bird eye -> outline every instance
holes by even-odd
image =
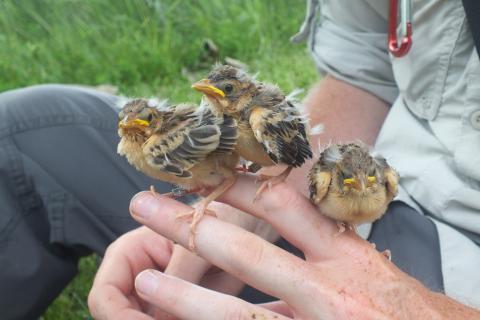
[[[153,119],[153,114],[151,113],[147,116],[147,119],[150,123]]]
[[[226,84],[224,88],[225,93],[229,94],[230,93],[233,91],[233,85],[229,84]]]

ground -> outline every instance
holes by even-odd
[[[289,43],[289,37],[297,31],[303,19],[306,1],[298,0],[239,0],[235,1],[213,0],[205,1],[141,0],[4,0],[0,2],[0,91],[41,83],[71,83],[87,85],[109,84],[118,87],[120,93],[130,96],[158,96],[169,99],[174,102],[199,100],[199,95],[190,88],[192,81],[204,77],[214,59],[205,55],[204,46],[205,39],[212,39],[219,49],[220,58],[233,57],[249,65],[252,72],[259,72],[259,79],[275,82],[287,92],[297,88],[308,89],[318,78],[317,72],[308,54],[305,44],[296,45]],[[44,320],[89,319],[86,299],[97,265],[95,257],[91,256],[81,260],[79,274],[56,300],[43,316]]]

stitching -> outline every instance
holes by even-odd
[[[0,243],[7,242],[11,233],[19,222],[21,218],[28,214],[32,209],[40,207],[42,203],[40,197],[33,192],[33,185],[29,179],[24,175],[22,159],[18,155],[19,153],[13,142],[3,138],[2,148],[5,150],[7,157],[7,163],[5,173],[9,176],[12,186],[12,191],[17,202],[21,214],[15,214],[0,231]]]

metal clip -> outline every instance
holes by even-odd
[[[412,45],[412,27],[411,4],[411,0],[401,0],[400,7],[400,13],[401,39],[399,42],[397,32],[398,5],[398,0],[390,0],[389,19],[388,46],[390,52],[396,57],[402,57],[406,55],[410,49]]]

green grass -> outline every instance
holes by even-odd
[[[0,92],[18,87],[41,83],[72,83],[89,85],[112,84],[119,87],[121,93],[130,96],[143,96],[158,95],[176,102],[183,101],[199,101],[200,95],[189,88],[192,80],[204,77],[213,60],[202,61],[204,38],[210,38],[219,46],[221,58],[229,56],[240,60],[249,65],[252,72],[260,72],[259,79],[275,82],[287,92],[295,88],[308,88],[318,77],[304,45],[291,45],[288,38],[296,32],[303,19],[305,0],[240,0],[236,1],[216,0],[182,1],[176,0],[1,0],[0,5]],[[44,320],[59,319],[88,319],[86,299],[96,267],[94,258],[82,259],[79,275],[43,316]],[[182,75],[182,70],[187,70],[190,77]]]

